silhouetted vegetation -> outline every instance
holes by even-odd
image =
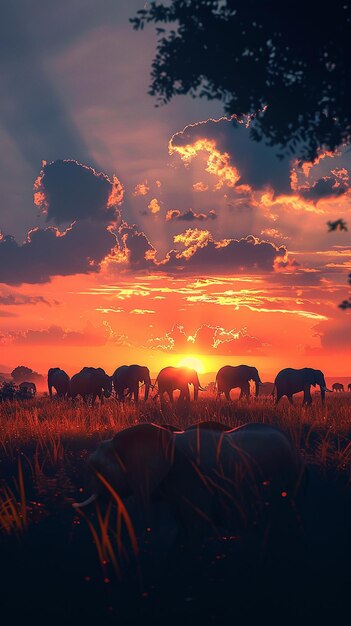
[[[23,382],[32,382],[38,385],[44,385],[45,381],[44,377],[39,373],[35,371],[28,367],[22,365],[18,366],[12,370],[11,375],[14,381],[17,385]]]
[[[283,3],[278,0],[263,2],[259,0],[173,0],[169,3],[151,2],[131,20],[134,28],[141,29],[150,22],[155,24],[158,39],[156,55],[152,64],[150,93],[157,96],[160,103],[167,103],[174,95],[183,94],[221,100],[228,115],[256,114],[256,121],[251,131],[252,137],[258,141],[264,139],[271,145],[276,145],[282,154],[295,153],[302,159],[313,160],[321,147],[331,150],[351,140],[351,53],[349,44],[351,31],[351,5],[341,0],[336,0],[330,10],[323,10],[317,0]]]

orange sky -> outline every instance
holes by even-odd
[[[118,365],[136,362],[148,365],[154,374],[166,364],[177,364],[185,358],[198,359],[199,370],[214,372],[225,363],[257,365],[263,380],[272,379],[280,368],[310,366],[323,369],[327,376],[351,376],[350,357],[351,350],[350,311],[342,311],[337,305],[348,297],[347,275],[351,270],[351,245],[348,231],[328,232],[327,222],[341,218],[349,222],[351,153],[343,148],[333,154],[321,151],[316,163],[299,163],[292,157],[278,160],[275,149],[253,141],[249,130],[255,119],[241,125],[220,116],[220,103],[180,98],[165,108],[156,109],[147,94],[148,75],[155,44],[150,34],[144,39],[129,28],[127,7],[120,9],[118,24],[74,21],[66,34],[67,14],[58,6],[56,19],[61,23],[64,45],[55,44],[57,32],[44,9],[38,17],[46,36],[38,41],[36,21],[28,21],[25,42],[29,49],[15,60],[23,78],[20,84],[7,75],[6,101],[0,102],[0,138],[7,153],[0,174],[3,193],[0,229],[0,370],[22,364],[44,373],[52,366],[60,366],[72,374],[85,365],[103,366],[110,375]],[[34,83],[26,84],[29,63]],[[40,101],[46,106],[37,113]],[[36,46],[41,48],[40,63]]]

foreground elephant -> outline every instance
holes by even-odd
[[[336,392],[344,392],[344,385],[340,383],[334,383],[332,386],[332,390]]]
[[[73,400],[79,394],[83,399],[85,403],[91,400],[93,406],[97,397],[102,404],[103,398],[107,398],[111,396],[112,390],[112,380],[110,376],[108,376],[102,368],[84,367],[80,372],[74,375],[71,379],[71,395]]]
[[[48,371],[48,385],[49,395],[52,399],[52,388],[56,389],[57,397],[65,399],[70,396],[70,379],[67,373],[63,370],[58,367],[54,368],[50,368]]]
[[[314,388],[318,384],[321,391],[321,400],[323,405],[325,401],[325,392],[331,390],[327,389],[325,379],[322,371],[309,368],[295,369],[291,368],[287,368],[280,371],[276,377],[275,382],[276,394],[276,405],[285,394],[287,396],[290,403],[293,404],[292,395],[304,391],[303,405],[311,405],[312,401],[310,390],[311,384]]]
[[[147,367],[134,364],[129,366],[124,365],[117,368],[112,376],[114,388],[118,399],[123,401],[127,393],[130,397],[134,397],[134,399],[137,403],[139,396],[139,383],[145,384],[145,400],[148,399],[151,382],[149,369]]]
[[[154,399],[155,399],[159,396],[162,402],[164,393],[168,393],[167,394],[171,403],[174,403],[173,392],[176,390],[180,390],[179,401],[190,401],[189,385],[192,384],[194,388],[194,400],[197,400],[199,390],[204,391],[199,382],[198,374],[195,369],[184,367],[173,367],[169,366],[162,369],[159,373],[155,382],[158,386],[158,391]]]
[[[188,427],[184,430],[191,430],[199,428],[200,429],[207,429],[215,431],[228,431],[226,432],[233,430],[232,427],[222,423],[223,422],[218,422],[213,420],[209,420],[207,421],[199,422]]]
[[[192,534],[201,529],[225,528],[231,530],[250,523],[269,504],[280,507],[283,502],[292,504],[296,500],[304,472],[304,466],[297,450],[281,430],[265,424],[248,424],[226,432],[220,429],[196,428],[185,431],[175,432],[150,424],[140,424],[119,432],[113,439],[102,442],[88,460],[93,473],[94,493],[85,502],[73,504],[76,508],[86,506],[111,489],[121,498],[133,496],[141,511],[146,514],[155,498],[165,501],[171,508],[178,522]]]
[[[245,365],[233,366],[227,365],[218,370],[216,377],[217,393],[219,398],[221,393],[224,393],[227,400],[230,400],[230,390],[236,388],[240,388],[240,399],[244,396],[249,397],[250,393],[250,388],[249,381],[252,380],[255,382],[255,396],[258,396],[259,390],[259,385],[262,385],[257,368]]]

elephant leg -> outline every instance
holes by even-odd
[[[293,405],[294,405],[293,399],[292,395],[287,395],[287,397],[289,401],[290,404]]]
[[[137,382],[133,390],[134,397],[134,401],[137,403],[139,400],[139,386]]]
[[[229,401],[231,400],[230,395],[230,389],[227,389],[224,391],[226,399]]]
[[[49,389],[49,396],[51,400],[52,398],[52,387],[50,384]]]
[[[309,388],[305,388],[304,391],[303,405],[307,405],[308,406],[312,404],[312,399],[311,395],[310,390]]]
[[[182,395],[185,402],[190,402],[190,396],[189,387],[190,386],[186,385],[181,392],[181,396]]]
[[[240,394],[239,399],[241,399],[243,397],[249,397],[249,393],[250,391],[248,382],[246,382],[242,384],[240,388]]]

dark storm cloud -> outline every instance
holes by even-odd
[[[244,124],[239,124],[235,120],[223,119],[219,121],[209,120],[195,124],[186,126],[184,130],[174,135],[171,141],[172,146],[183,146],[193,143],[199,139],[207,138],[215,141],[219,150],[227,152],[231,155],[231,162],[238,170],[241,176],[238,185],[247,184],[257,190],[269,186],[278,194],[291,192],[290,180],[291,166],[291,160],[277,158],[277,147],[269,147],[263,142],[258,143],[251,139],[251,128],[254,128],[254,121],[248,129]]]
[[[131,269],[146,269],[152,267],[155,263],[154,258],[156,253],[156,249],[152,245],[144,233],[139,231],[136,225],[130,226],[124,223],[119,230],[119,251],[127,265]]]
[[[291,270],[298,265],[296,261],[289,261],[287,257],[287,250],[285,246],[277,246],[272,243],[260,240],[250,235],[241,239],[227,239],[220,241],[215,241],[209,231],[203,231],[195,229],[189,229],[185,232],[176,236],[175,241],[183,245],[185,250],[171,249],[162,260],[156,260],[157,252],[144,233],[139,231],[136,226],[124,226],[120,230],[119,247],[116,251],[117,266],[121,268],[122,262],[127,270],[134,269],[169,272],[180,271],[194,271],[209,274],[220,272],[225,274],[233,272],[241,272],[248,271],[252,273],[271,272],[282,267],[291,266]]]
[[[299,189],[299,194],[307,200],[312,200],[314,203],[321,199],[331,197],[336,197],[345,194],[349,189],[349,182],[348,178],[341,179],[335,176],[325,176],[316,181],[310,186],[304,186]]]
[[[196,221],[202,221],[215,220],[217,217],[216,211],[212,210],[207,214],[203,213],[197,213],[190,209],[188,211],[182,212],[178,210],[169,210],[166,215],[166,221],[185,221],[189,222]]]
[[[23,283],[41,283],[49,281],[53,275],[70,275],[78,273],[99,272],[100,263],[115,245],[115,236],[96,222],[90,219],[83,222],[77,222],[62,234],[55,228],[37,229],[30,231],[27,240],[22,244],[18,244],[11,236],[6,236],[0,239],[0,282],[16,285]]]
[[[249,236],[238,240],[234,239],[225,240],[224,242],[217,242],[209,237],[205,243],[195,247],[194,251],[189,257],[184,253],[173,250],[169,252],[165,267],[169,269],[185,268],[210,273],[219,271],[225,273],[248,271],[252,273],[264,271],[272,271],[277,261],[286,259],[287,251],[285,246],[278,247],[271,243],[259,240],[251,236]]]
[[[115,190],[116,195],[115,202],[120,202],[123,195],[122,187],[118,187],[118,181],[113,184],[105,174],[96,172],[93,168],[81,164],[73,160],[57,160],[44,166],[35,184],[36,203],[42,206],[46,214],[46,220],[51,221],[58,225],[75,220],[90,218],[107,222],[113,222],[116,218],[116,208],[114,204],[112,195]]]
[[[54,227],[31,229],[24,243],[17,243],[12,236],[0,236],[0,282],[16,285],[24,282],[31,283],[47,282],[53,275],[67,275],[82,273],[99,272],[100,263],[116,244],[116,238],[109,229],[115,225],[120,214],[114,203],[122,200],[122,187],[116,178],[113,183],[105,176],[97,173],[89,167],[70,161],[66,162],[61,161],[45,166],[39,180],[36,191],[44,205],[48,216],[57,222],[76,220],[63,232]]]
[[[303,176],[305,182],[292,190],[292,176],[297,173],[301,176],[304,170],[302,163],[297,163],[295,159],[286,158],[282,159],[278,158],[276,147],[267,146],[264,142],[257,143],[251,139],[251,133],[255,128],[255,120],[251,121],[248,128],[234,120],[223,118],[218,121],[212,119],[187,126],[182,131],[175,134],[170,141],[170,152],[175,147],[183,147],[202,139],[214,141],[217,149],[230,155],[230,163],[238,170],[240,177],[235,186],[239,194],[245,197],[251,190],[260,190],[267,187],[271,188],[275,195],[284,194],[298,194],[306,200],[314,202],[324,198],[341,196],[349,190],[349,174],[342,161],[332,158],[331,154],[325,160],[323,155],[316,162],[316,170],[326,168],[330,171],[325,175],[313,180],[313,165],[309,164],[308,171],[312,170],[312,182],[308,181],[308,175]],[[342,167],[333,169],[338,164]]]

